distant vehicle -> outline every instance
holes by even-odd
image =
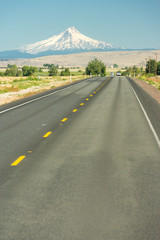
[[[121,74],[122,73],[118,72],[117,71],[116,76],[121,76]]]
[[[110,76],[112,76],[113,78],[114,75],[113,71],[112,73],[111,71]]]

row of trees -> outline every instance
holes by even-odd
[[[38,69],[37,67],[29,66],[24,66],[23,65],[22,70],[19,70],[17,66],[15,65],[8,65],[8,67],[5,72],[0,75],[5,76],[31,76],[39,72],[43,72],[42,68]],[[57,76],[58,74],[58,67],[53,64],[50,65],[53,65],[49,67],[49,76]],[[70,76],[71,72],[70,74],[69,68],[65,68],[65,70],[63,71],[61,71],[60,75],[63,76]]]
[[[138,68],[137,66],[129,67],[126,68],[126,71],[122,72],[123,77],[124,76],[128,76],[135,77],[139,75],[149,74],[150,75],[160,75],[160,61],[158,62],[154,59],[149,59],[146,64],[146,68],[144,71],[143,67]],[[6,71],[3,74],[1,71],[0,75],[11,76],[30,76],[35,74],[39,72],[40,73],[44,71],[42,70],[44,69],[31,66],[26,66],[22,67],[22,70],[19,70],[17,66],[8,64]],[[105,64],[101,61],[95,58],[95,59],[89,62],[85,70],[84,74],[89,75],[98,75],[105,76],[106,74],[106,68]],[[54,76],[58,75],[58,71],[59,67],[58,65],[50,64],[44,64],[43,66],[48,68],[49,77],[50,76]],[[60,75],[63,76],[70,76],[71,74],[69,68],[65,68],[65,70],[61,71]],[[114,68],[115,67],[119,66],[116,64],[114,64]]]
[[[106,74],[106,68],[105,64],[101,61],[97,59],[93,59],[95,60],[89,62],[86,68],[85,73],[87,75],[100,75],[105,76]],[[45,64],[42,66],[49,68],[49,76],[54,76],[58,75],[58,71],[59,67],[57,64],[56,66],[53,64]],[[60,75],[63,76],[70,76],[71,74],[69,70],[69,68],[65,68],[65,70],[63,71],[61,71]]]
[[[42,68],[39,68],[31,66],[24,66],[23,65],[22,70],[19,70],[17,66],[8,64],[6,71],[3,74],[6,76],[31,76],[37,74],[39,71],[39,73],[43,72]],[[105,64],[101,61],[97,59],[93,59],[95,60],[90,61],[87,66],[85,72],[86,75],[98,75],[105,76],[106,74],[106,68]],[[58,75],[58,71],[59,67],[58,65],[50,64],[44,64],[43,66],[48,68],[49,70],[48,69],[49,76],[54,76]],[[62,76],[70,76],[71,74],[69,68],[65,68],[60,74]]]
[[[43,64],[43,66],[49,69],[53,67],[56,67],[54,68],[59,69],[59,65],[50,64],[46,63],[48,64]]]
[[[9,63],[5,72],[1,72],[0,76],[1,75],[2,76],[15,76],[13,77],[20,76],[30,76],[36,73],[36,72],[40,72],[42,70],[37,68],[38,67],[26,66],[22,67],[22,71],[21,69],[20,71],[16,65],[11,65]]]
[[[143,67],[139,68],[138,67],[134,65],[133,67],[127,67],[125,71],[120,73],[123,75],[121,76],[129,76],[134,77],[139,75],[140,74],[144,74],[145,72],[143,69]]]
[[[58,74],[58,68],[57,70],[56,66],[52,66],[49,70],[49,76],[57,76]],[[65,70],[63,71],[61,71],[60,76],[70,76],[71,72],[70,74],[69,68],[65,68]]]
[[[159,75],[160,75],[160,61],[158,62],[157,63],[155,59],[151,59],[146,63],[146,67],[144,70],[143,67],[138,68],[137,66],[129,67],[126,68],[126,71],[122,72],[123,77],[124,76],[128,76],[135,77],[139,75],[144,75],[146,74],[150,76]]]
[[[160,75],[160,60],[158,63],[155,59],[151,59],[147,61],[146,66],[146,73],[149,74],[147,73],[151,74]]]

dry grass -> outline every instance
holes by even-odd
[[[64,85],[69,84],[70,82],[70,77],[71,76],[67,77],[55,76],[57,77],[41,77],[40,79],[36,78],[18,77],[0,77],[0,105],[26,97],[43,91],[46,90]],[[72,82],[82,79],[86,78],[86,76],[72,76]]]

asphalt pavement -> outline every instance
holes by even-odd
[[[98,77],[89,79],[63,89],[45,94],[36,99],[36,97],[0,109],[0,219],[0,239],[5,240],[53,240],[156,240],[160,240],[160,213],[159,209],[160,203],[160,172],[159,121],[160,107],[153,101],[149,101],[150,97],[125,77],[104,78]],[[154,111],[150,112],[152,103]]]

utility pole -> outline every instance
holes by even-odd
[[[142,74],[142,65],[140,63],[140,77]]]
[[[147,57],[146,59],[146,70],[145,70],[147,74]]]
[[[157,53],[155,53],[156,57],[155,70],[155,79],[157,83]]]
[[[150,73],[150,63],[151,57],[149,57],[149,75]]]

